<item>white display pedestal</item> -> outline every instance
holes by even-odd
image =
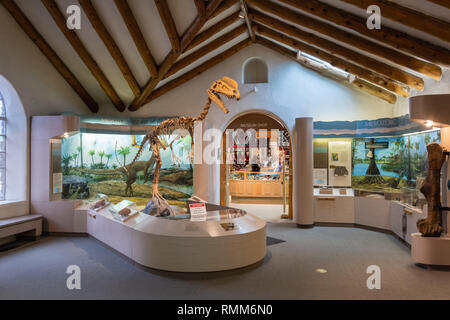
[[[411,252],[413,261],[426,265],[450,266],[450,236],[436,238],[434,237],[424,237],[419,233],[414,233],[410,236],[412,237]]]

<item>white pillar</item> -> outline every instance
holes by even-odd
[[[303,228],[310,228],[314,226],[313,197],[313,118],[297,118],[294,131],[294,168],[293,175],[294,189],[293,196],[294,220],[298,227]]]
[[[208,194],[209,192],[208,185],[210,185],[208,182],[208,167],[203,161],[203,122],[196,122],[194,128],[194,154],[193,177],[193,193],[197,196],[206,201],[208,201]]]

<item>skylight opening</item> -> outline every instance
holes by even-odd
[[[314,66],[323,70],[326,70],[341,77],[347,79],[350,83],[351,81],[352,83],[355,78],[354,76],[347,72],[343,70],[333,66],[329,63],[314,56],[299,50],[297,54],[297,60],[306,61],[313,66]]]

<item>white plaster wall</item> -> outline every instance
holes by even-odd
[[[43,115],[59,113],[69,111],[84,113],[89,111],[82,101],[37,47],[22,30],[4,7],[0,5],[0,74],[8,80],[13,86],[17,92],[23,104],[26,114],[28,118],[33,115]]]

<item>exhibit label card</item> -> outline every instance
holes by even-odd
[[[206,205],[205,203],[198,203],[196,204],[189,204],[189,206],[191,217],[190,221],[206,221],[207,216]]]
[[[63,182],[63,177],[62,173],[53,173],[53,182],[52,180],[53,186],[53,194],[57,194],[62,192]]]

